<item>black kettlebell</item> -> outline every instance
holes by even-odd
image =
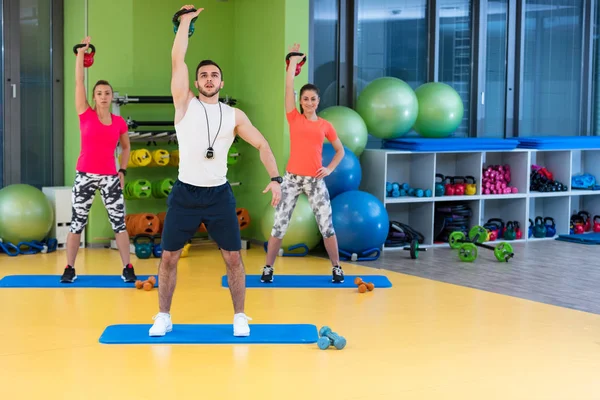
[[[554,219],[551,217],[547,217],[545,218],[544,219],[544,223],[546,230],[546,237],[551,237],[555,236],[556,232],[556,228]],[[551,223],[549,224],[546,222],[550,221]]]
[[[533,229],[533,236],[537,238],[542,238],[546,237],[546,226],[544,222],[544,219],[540,216],[539,216],[535,218],[535,221]]]
[[[503,235],[503,238],[507,240],[515,240],[516,236],[516,233],[513,221],[508,221],[506,224],[506,228]]]
[[[154,237],[150,235],[146,234],[141,234],[134,236],[133,241],[135,248],[135,252],[136,256],[140,259],[146,259],[151,257],[153,253],[154,243]]]

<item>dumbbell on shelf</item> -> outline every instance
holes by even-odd
[[[323,326],[319,331],[319,338],[317,343],[319,348],[322,350],[325,350],[331,346],[333,346],[339,350],[343,349],[346,345],[346,339],[331,330],[328,326]]]
[[[503,165],[494,165],[483,168],[482,184],[481,193],[487,195],[492,194],[514,194],[518,193],[518,187],[510,186],[511,178],[511,172],[510,165],[507,164]]]
[[[567,191],[568,187],[564,184],[554,179],[553,174],[545,168],[541,167],[537,165],[531,165],[530,184],[530,191],[547,192],[558,192]]]
[[[355,285],[359,286],[358,287],[358,291],[361,293],[365,293],[368,289],[368,291],[373,291],[375,287],[373,283],[369,282],[369,283],[364,282],[360,277],[356,277],[354,281]]]
[[[407,196],[418,197],[432,197],[432,193],[431,189],[424,190],[420,188],[412,188],[408,183],[404,183],[401,185],[397,182],[386,182],[386,197],[403,197]]]

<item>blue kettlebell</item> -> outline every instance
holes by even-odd
[[[529,219],[528,237],[529,238],[531,238],[533,234],[533,229],[534,223],[532,219]]]
[[[554,237],[556,233],[556,227],[554,219],[551,217],[548,217],[544,218],[544,223],[546,230],[546,237]],[[549,221],[552,223],[548,224],[548,222]]]
[[[153,256],[156,258],[161,258],[162,254],[162,248],[160,243],[158,243],[153,245]]]
[[[152,254],[154,245],[154,237],[150,235],[146,234],[141,234],[134,236],[133,241],[135,248],[135,252],[136,256],[140,259],[145,259],[149,258]]]

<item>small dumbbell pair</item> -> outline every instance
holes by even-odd
[[[324,325],[319,331],[319,338],[317,343],[319,348],[322,350],[326,350],[329,346],[333,346],[339,350],[343,349],[346,345],[346,339],[334,332],[332,332],[330,328]]]
[[[154,276],[150,276],[146,281],[137,280],[135,283],[135,287],[138,289],[142,289],[142,288],[146,291],[150,291],[154,287],[156,283],[156,279]]]
[[[358,286],[358,290],[360,293],[364,293],[368,290],[369,291],[373,291],[374,289],[374,284],[370,282],[368,283],[364,282],[360,277],[356,277],[354,281],[354,283]]]

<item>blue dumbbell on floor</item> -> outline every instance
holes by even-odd
[[[325,326],[320,329],[319,334],[319,338],[317,343],[319,348],[323,350],[327,349],[330,345],[332,345],[339,350],[343,349],[346,345],[346,339],[334,332],[332,332],[330,328]]]

